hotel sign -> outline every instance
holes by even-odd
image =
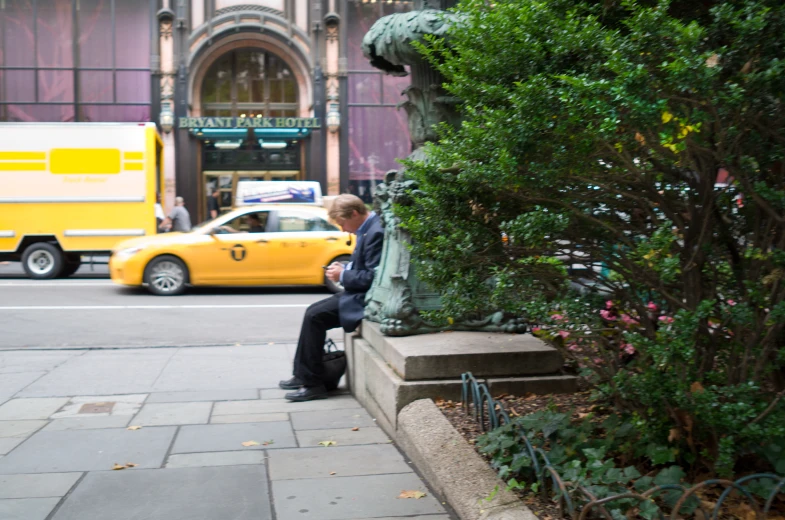
[[[200,128],[198,129],[211,128],[235,129],[250,128],[296,129],[302,128],[313,129],[317,129],[321,128],[320,118],[268,117],[180,117],[178,120],[178,127],[183,129]]]

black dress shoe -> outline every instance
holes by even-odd
[[[279,388],[286,390],[296,390],[303,386],[303,381],[295,377],[290,378],[292,379],[287,380],[283,380],[279,382]]]
[[[284,396],[287,400],[297,402],[314,400],[319,399],[324,399],[328,397],[328,393],[323,384],[318,386],[308,387],[304,386],[295,392],[288,393]]]

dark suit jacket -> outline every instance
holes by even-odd
[[[374,270],[380,264],[384,234],[379,217],[374,215],[363,233],[357,237],[357,245],[351,257],[352,269],[343,272],[343,282],[344,292],[340,294],[339,307],[339,314],[341,325],[347,333],[354,331],[363,318],[366,292],[370,289],[374,276]]]

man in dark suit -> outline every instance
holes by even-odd
[[[304,317],[294,361],[293,378],[279,383],[281,389],[297,390],[286,394],[285,398],[291,401],[304,401],[327,398],[327,392],[322,379],[324,368],[322,359],[327,330],[341,326],[347,332],[354,331],[363,318],[366,292],[370,289],[374,275],[374,270],[380,263],[384,233],[379,217],[373,212],[369,212],[361,199],[355,195],[343,194],[335,199],[329,213],[330,217],[340,225],[344,231],[356,234],[357,241],[350,263],[345,265],[335,262],[327,268],[326,277],[343,285],[344,291],[308,306]]]

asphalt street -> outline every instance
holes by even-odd
[[[185,295],[174,297],[160,297],[152,295],[142,288],[125,288],[111,283],[106,265],[84,266],[74,275],[66,279],[32,280],[25,277],[19,263],[0,263],[0,345],[0,349],[35,348],[106,348],[283,344],[296,343],[302,317],[307,306],[330,295],[325,289],[318,287],[192,288]],[[339,329],[329,334],[336,341],[343,340]]]

